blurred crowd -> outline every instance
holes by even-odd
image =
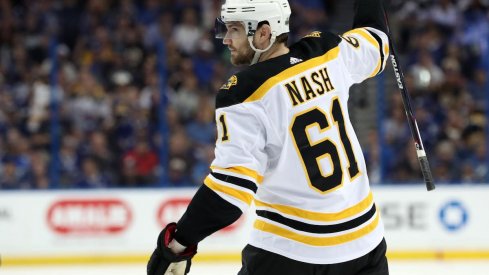
[[[440,183],[481,183],[489,181],[487,142],[486,130],[489,99],[487,80],[489,69],[489,1],[479,0],[470,0],[402,1],[392,2],[392,24],[396,31],[395,41],[402,58],[406,79],[417,121],[435,180]],[[373,157],[382,161],[383,182],[420,182],[421,174],[403,107],[400,93],[396,90],[388,92],[389,100],[384,108],[386,112],[382,127],[382,150],[374,149]]]
[[[234,70],[229,64],[228,52],[222,43],[213,38],[214,21],[220,9],[221,1],[199,0],[123,0],[119,1],[79,0],[28,0],[20,1],[0,0],[0,189],[77,188],[166,186],[185,186],[202,184],[214,155],[215,134],[214,115],[215,94]],[[304,22],[301,26],[321,26],[326,18],[323,1],[292,1],[300,14],[296,19]],[[50,86],[54,78],[57,83],[56,87]]]
[[[221,5],[221,0],[26,0],[20,1],[0,0],[0,189],[88,188],[169,186],[173,187],[199,185],[207,174],[214,155],[215,134],[214,107],[215,93],[236,69],[230,66],[228,52],[219,40],[214,39],[212,30]],[[483,182],[488,180],[485,126],[489,31],[487,3],[481,0],[453,1],[393,1],[391,23],[398,34],[395,38],[401,54],[418,121],[436,180],[442,182]],[[367,140],[365,151],[374,183],[383,182],[411,182],[419,179],[420,173],[412,144],[398,91],[389,91],[383,130],[373,129]],[[315,29],[328,29],[338,1],[290,0],[293,12],[290,41],[294,41]]]

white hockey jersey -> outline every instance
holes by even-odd
[[[250,239],[251,245],[300,261],[315,264],[329,264],[347,261],[365,255],[379,244],[383,237],[383,226],[370,189],[364,157],[350,121],[347,106],[350,86],[380,73],[384,68],[389,52],[387,36],[382,32],[372,28],[358,28],[339,36],[329,33],[314,32],[292,45],[289,53],[254,65],[231,77],[218,93],[216,103],[216,117],[218,136],[214,160],[211,168],[212,172],[205,180],[205,184],[225,200],[245,211],[254,202],[258,213]]]

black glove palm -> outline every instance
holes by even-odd
[[[172,263],[178,263],[178,267],[168,274],[181,275],[187,274],[190,270],[191,262],[192,257],[197,253],[197,245],[189,246],[181,254],[174,254],[168,246],[171,241],[173,240],[176,229],[176,223],[170,223],[160,232],[157,242],[157,246],[150,258],[147,267],[147,275],[163,275],[171,269],[177,266]]]

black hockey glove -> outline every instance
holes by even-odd
[[[173,239],[177,227],[176,223],[170,223],[160,232],[157,242],[157,246],[150,258],[147,267],[147,275],[185,275],[190,271],[191,261],[192,257],[197,253],[197,245],[187,247],[182,253],[174,254],[168,246]]]

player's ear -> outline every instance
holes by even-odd
[[[270,41],[271,33],[271,27],[267,24],[262,24],[262,25],[258,27],[256,32],[255,35],[255,46],[260,49],[264,49],[264,48],[268,47]]]
[[[258,38],[260,41],[264,41],[268,40],[271,36],[271,29],[270,25],[265,23],[266,24],[262,24],[257,30]]]

